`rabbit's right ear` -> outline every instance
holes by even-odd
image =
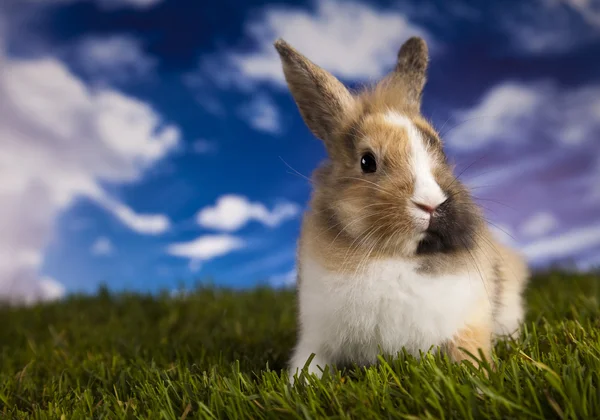
[[[306,124],[313,134],[325,142],[329,149],[332,145],[332,134],[336,129],[344,115],[353,107],[354,99],[344,85],[331,74],[313,63],[280,38],[274,44],[280,56],[286,81],[293,97]]]
[[[421,104],[422,93],[426,82],[426,76],[429,60],[428,48],[426,43],[421,37],[411,37],[402,45],[398,54],[397,64],[394,70],[388,79],[392,86],[397,86],[401,89],[407,104],[419,109]]]

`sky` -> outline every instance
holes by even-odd
[[[287,2],[166,0],[3,0],[0,4],[0,282],[0,299],[27,302],[55,299],[70,293],[93,293],[103,284],[111,289],[150,292],[190,288],[203,281],[236,288],[265,284],[282,286],[294,284],[295,248],[302,216],[311,192],[306,178],[325,157],[324,145],[307,130],[287,89],[273,43],[280,36],[352,88],[375,81],[393,68],[399,46],[412,35],[422,36],[430,46],[431,62],[422,110],[442,135],[448,155],[484,210],[498,239],[519,249],[534,267],[567,261],[584,270],[600,265],[600,0],[552,0],[467,2],[434,0],[373,2],[332,0]]]

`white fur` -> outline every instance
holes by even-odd
[[[300,338],[291,362],[291,374],[304,366],[311,353],[317,354],[309,367],[309,373],[320,373],[319,367],[348,361],[366,365],[376,362],[380,345],[383,352],[394,356],[403,348],[417,356],[420,350],[427,351],[433,346],[441,345],[456,333],[474,313],[486,292],[478,273],[467,272],[457,275],[446,275],[435,277],[417,273],[415,263],[402,260],[373,261],[355,275],[330,272],[308,256],[304,256],[300,264],[301,279],[299,293],[301,331]]]
[[[504,281],[503,286],[501,303],[499,306],[498,311],[494,319],[494,336],[499,337],[510,336],[508,337],[517,338],[520,332],[520,328],[525,315],[524,312],[522,292],[523,283],[515,281]]]
[[[415,180],[415,186],[412,201],[436,208],[448,198],[446,196],[433,176],[432,170],[434,163],[431,158],[431,154],[428,149],[420,133],[411,120],[407,117],[394,111],[390,111],[385,116],[385,120],[391,124],[402,127],[406,130],[410,144],[410,162],[411,170]],[[429,214],[416,207],[411,209],[411,213],[419,220],[424,219],[428,222],[429,218]]]

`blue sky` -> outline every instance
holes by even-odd
[[[148,291],[192,286],[198,279],[211,279],[220,284],[242,288],[262,282],[287,285],[293,277],[296,239],[310,190],[305,179],[325,156],[323,146],[306,129],[286,88],[273,41],[280,36],[352,87],[377,80],[393,67],[397,48],[411,35],[423,36],[430,45],[432,58],[422,111],[442,133],[448,153],[472,188],[500,239],[520,249],[534,266],[567,259],[583,269],[600,265],[600,2],[588,0],[536,0],[528,2],[356,1],[286,2],[161,0],[6,0],[0,6],[0,198],[5,204],[0,212],[0,252],[0,296],[30,300],[55,297],[71,291],[94,292],[102,282],[116,290],[129,289]]]

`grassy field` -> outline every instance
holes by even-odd
[[[185,297],[98,294],[94,297],[73,297],[63,302],[28,308],[0,308],[0,418],[168,418],[361,418],[600,418],[600,276],[556,272],[535,277],[527,294],[529,309],[527,323],[521,341],[497,345],[495,357],[499,369],[486,375],[469,364],[453,364],[443,357],[427,356],[420,362],[404,354],[368,369],[356,369],[291,387],[282,371],[295,339],[294,297],[292,292],[261,289],[244,293],[211,289],[197,291]]]

